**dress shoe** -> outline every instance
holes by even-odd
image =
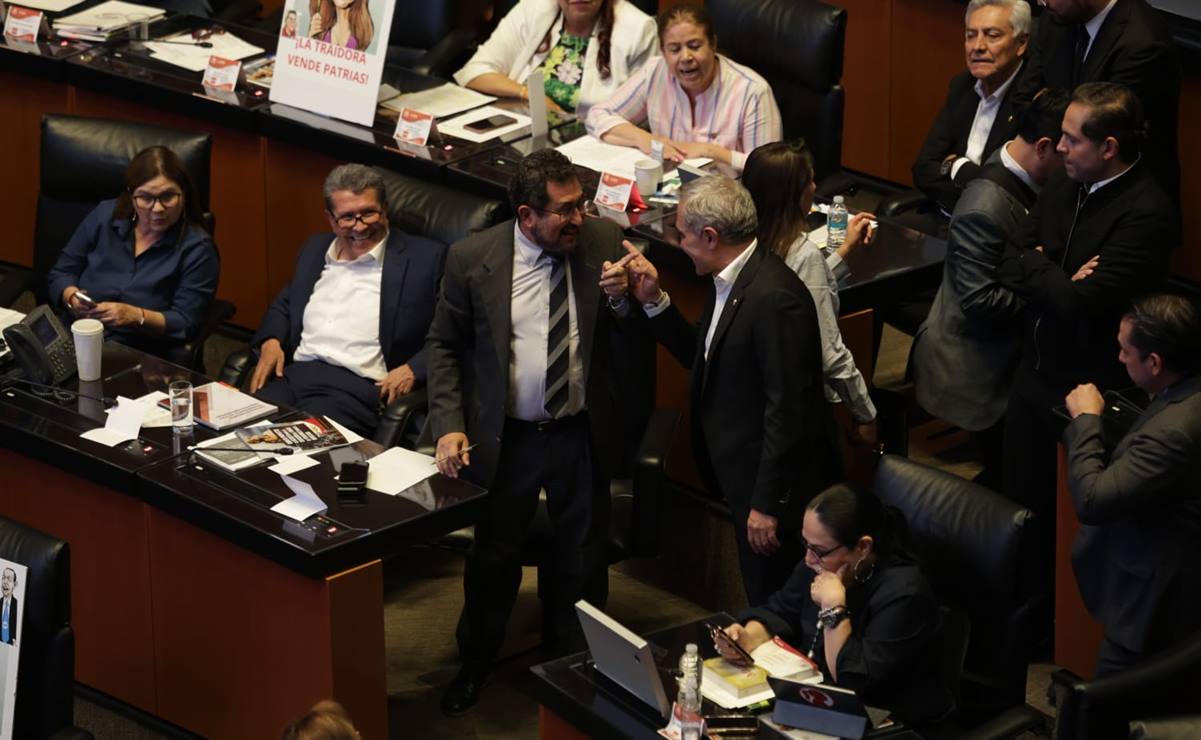
[[[465,665],[450,683],[443,695],[441,701],[441,710],[443,714],[452,717],[461,716],[467,712],[478,702],[487,673]]]

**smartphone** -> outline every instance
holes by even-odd
[[[88,308],[94,308],[98,305],[93,299],[82,290],[77,290],[74,296],[81,304]]]
[[[735,662],[739,665],[748,667],[754,665],[754,660],[750,654],[721,628],[711,623],[705,623],[715,644],[721,647],[728,647],[739,655],[739,660]]]
[[[516,122],[516,119],[508,115],[498,114],[466,124],[464,127],[468,130],[479,133],[490,131]]]

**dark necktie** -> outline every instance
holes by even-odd
[[[563,255],[544,252],[552,267],[549,280],[550,294],[548,321],[547,359],[544,392],[544,409],[553,418],[561,417],[569,401],[568,377],[569,361],[569,325],[568,288],[566,262]]]
[[[1072,87],[1077,86],[1083,82],[1083,70],[1085,57],[1090,41],[1089,33],[1083,25],[1078,25],[1076,28],[1076,40],[1074,52],[1072,76]]]

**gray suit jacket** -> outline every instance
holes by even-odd
[[[491,487],[500,452],[508,392],[511,343],[511,305],[514,220],[509,220],[454,244],[448,252],[442,288],[426,344],[431,429],[435,440],[450,432],[466,432],[471,443],[480,445],[471,452],[471,464],[464,475],[483,487]],[[576,247],[569,260],[585,379],[585,396],[596,459],[601,471],[612,470],[622,449],[621,429],[622,392],[613,369],[615,352],[620,351],[623,331],[634,331],[642,310],[631,310],[627,319],[619,320],[607,304],[598,282],[603,260],[617,261],[623,254],[620,228],[603,219],[585,219]]]
[[[1201,375],[1183,380],[1156,397],[1109,456],[1102,441],[1102,418],[1085,413],[1068,424],[1063,436],[1067,447],[1069,486],[1081,526],[1073,546],[1073,564],[1081,595],[1090,612],[1101,622],[1108,638],[1129,650],[1150,654],[1201,628],[1201,512]]]
[[[911,358],[918,402],[926,411],[972,432],[987,429],[999,421],[1005,413],[1012,378],[1020,353],[1020,298],[997,281],[996,270],[1007,242],[1014,237],[1034,201],[1034,192],[1001,164],[997,154],[965,190],[955,208],[950,225],[943,280],[927,318],[916,336]]]

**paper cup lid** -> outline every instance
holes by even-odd
[[[86,335],[91,335],[99,333],[103,333],[104,326],[99,320],[86,318],[74,321],[71,326],[72,333]]]

